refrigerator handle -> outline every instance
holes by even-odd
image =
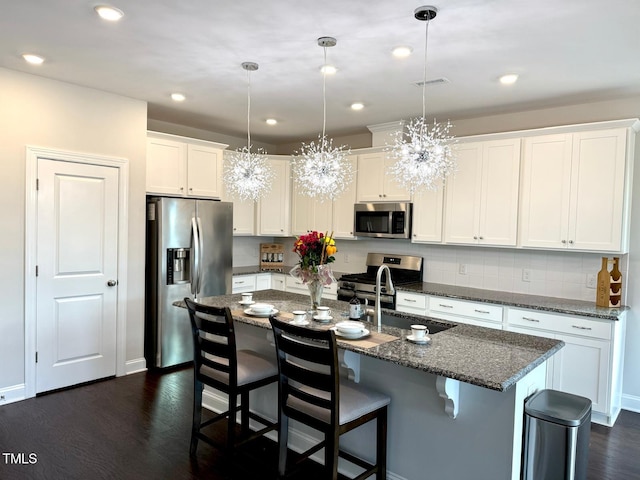
[[[200,261],[200,246],[199,231],[196,219],[196,217],[192,217],[192,244],[191,267],[191,285],[190,283],[191,292],[195,299],[198,292]]]
[[[198,236],[199,246],[197,254],[198,254],[198,277],[197,290],[196,294],[200,294],[201,291],[203,274],[202,270],[203,266],[204,244],[204,239],[202,233],[202,229],[200,217],[196,217],[198,229]]]

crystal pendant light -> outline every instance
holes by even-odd
[[[426,75],[428,28],[430,21],[437,15],[437,9],[432,6],[420,6],[414,12],[415,18],[421,21],[425,21],[425,38],[424,65],[422,89],[422,116],[411,120],[406,132],[400,131],[396,134],[394,143],[390,148],[390,155],[397,160],[390,170],[398,183],[405,186],[412,194],[421,190],[433,190],[438,188],[441,180],[445,178],[454,171],[456,166],[451,146],[454,142],[454,137],[448,134],[451,127],[450,121],[445,124],[439,124],[434,120],[432,127],[428,123],[425,116],[426,108]]]
[[[258,70],[258,64],[253,62],[244,62],[241,67],[247,71],[247,146],[236,150],[229,155],[228,162],[225,162],[224,178],[227,191],[231,196],[244,200],[257,201],[269,192],[274,178],[273,171],[262,148],[258,148],[256,152],[251,151],[250,117],[251,99],[251,88],[250,75],[252,71]]]
[[[334,147],[332,139],[327,138],[326,133],[326,73],[323,73],[323,123],[322,134],[318,136],[318,141],[307,144],[303,143],[297,157],[293,158],[292,167],[298,193],[309,197],[316,198],[320,201],[332,200],[342,194],[352,181],[354,174],[351,162],[347,158],[350,152],[342,147]],[[327,48],[336,46],[336,39],[332,37],[320,37],[317,44],[324,48],[324,66],[326,66]]]

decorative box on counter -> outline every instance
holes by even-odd
[[[620,307],[622,296],[622,276],[619,267],[619,257],[614,257],[613,260],[609,260],[608,257],[602,257],[602,266],[597,278],[597,292],[596,305],[602,307]],[[608,266],[611,262],[613,266],[610,272]]]
[[[283,272],[284,264],[284,245],[280,244],[260,244],[260,271],[268,271]]]

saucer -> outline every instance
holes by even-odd
[[[319,317],[321,316],[315,315],[313,317],[314,321],[315,320],[322,323],[327,323],[333,320],[333,317],[331,316]]]
[[[331,327],[333,328],[329,329],[334,331],[336,336],[346,340],[354,340],[366,337],[371,333],[368,329],[364,329],[360,332],[352,333],[347,334],[339,331],[336,327]]]
[[[292,325],[301,326],[305,326],[310,324],[311,323],[307,320],[298,321],[292,320],[291,320],[289,323]]]
[[[429,343],[431,341],[430,337],[426,336],[425,337],[420,339],[416,339],[413,335],[409,335],[405,338],[409,341],[413,343],[421,345]]]
[[[260,317],[265,318],[278,313],[279,312],[278,310],[274,308],[271,312],[264,312],[256,313],[258,312],[253,312],[251,308],[249,308],[244,310],[244,313],[251,316]]]
[[[239,301],[238,303],[241,305],[251,305],[255,303],[255,301],[251,300],[247,301]]]

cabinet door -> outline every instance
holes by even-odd
[[[394,202],[406,202],[410,201],[411,197],[409,190],[404,186],[402,182],[397,181],[394,176],[388,173],[393,165],[397,160],[390,157],[388,153],[384,153],[383,164],[384,165],[382,174],[383,182],[383,197],[385,201]]]
[[[478,236],[479,243],[485,245],[515,246],[517,239],[520,157],[520,139],[508,139],[510,140],[486,142],[483,147],[482,180],[480,203],[480,214]]]
[[[569,224],[569,248],[597,251],[621,251],[623,216],[626,137],[626,129],[613,129],[596,132],[583,132],[574,134],[573,147],[571,195],[571,213]]]
[[[294,180],[292,188],[291,217],[291,234],[297,236],[306,234],[308,230],[314,229],[314,225],[315,219],[313,218],[314,208],[314,200],[308,196],[300,194]]]
[[[332,207],[333,212],[333,229],[335,238],[354,238],[354,205],[356,202],[357,180],[355,177],[354,180],[345,190],[340,196],[334,199]],[[355,175],[359,175],[358,168],[358,155],[350,155],[347,160],[351,163],[353,172],[356,172]]]
[[[436,190],[428,190],[415,193],[412,200],[413,204],[412,231],[412,242],[418,243],[441,242],[442,240],[444,197],[444,185],[442,181]]]
[[[608,399],[608,391],[610,387],[609,360],[609,353],[610,345],[608,341],[556,334],[554,338],[564,341],[565,345],[554,357],[554,368],[552,388],[591,399],[593,411],[607,414],[609,410]]]
[[[285,276],[284,274],[272,273],[271,276],[271,288],[275,290],[284,291],[285,291]]]
[[[552,248],[564,248],[567,244],[568,234],[571,168],[572,135],[559,134],[534,137],[524,139],[523,171],[520,216],[520,245],[527,247]]]
[[[290,235],[290,162],[288,157],[285,159],[268,159],[273,170],[275,176],[271,191],[259,201],[258,211],[259,235],[276,236],[286,236]]]
[[[232,276],[232,294],[240,293],[245,292],[252,292],[256,290],[256,274],[252,274],[248,275]]]
[[[364,154],[358,156],[357,185],[357,202],[367,202],[384,201],[383,193],[383,178],[385,174],[385,156],[383,152]]]
[[[152,138],[147,138],[146,185],[146,189],[147,193],[174,195],[182,195],[186,194],[185,188],[186,176],[186,147],[184,143],[169,140]]]
[[[187,179],[188,195],[201,197],[218,198],[222,198],[222,182],[223,170],[222,150],[204,146],[189,144],[187,150]]]
[[[255,235],[255,202],[251,200],[241,200],[233,199],[233,235],[240,236],[248,236]]]
[[[479,215],[480,203],[479,205],[482,177],[482,143],[469,143],[467,144],[460,144],[455,147],[457,170],[446,179],[445,228],[445,241],[452,243],[474,244],[478,242]]]
[[[554,334],[548,332],[519,327],[510,325],[508,328],[508,331],[529,335],[547,338],[554,338]],[[546,362],[546,388],[552,388],[554,375],[554,360],[557,354],[548,359]]]

